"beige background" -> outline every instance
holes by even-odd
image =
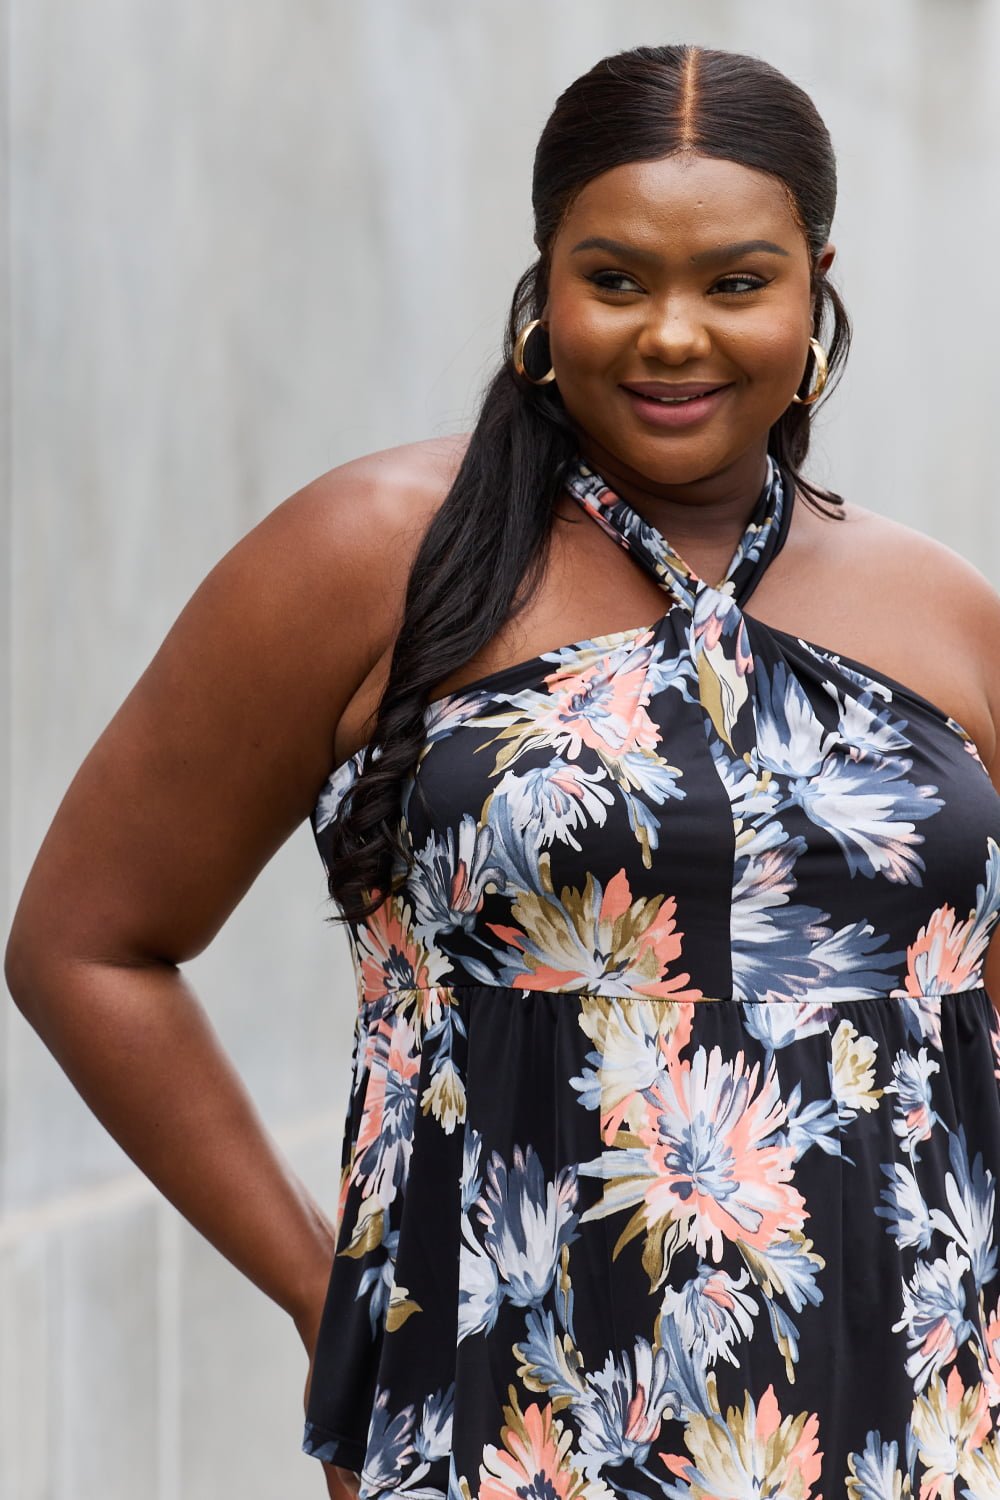
[[[832,130],[842,172],[835,272],[857,327],[850,367],[819,430],[813,473],[851,497],[943,538],[1000,582],[996,451],[1000,220],[1000,5],[993,0],[878,0],[652,3],[635,0],[450,0],[215,0],[0,0],[7,54],[2,119],[2,303],[0,546],[4,590],[0,687],[10,717],[0,741],[1,902],[18,889],[68,779],[206,570],[263,513],[317,474],[357,453],[466,426],[494,356],[514,279],[530,258],[529,176],[535,138],[558,91],[605,53],[639,42],[695,41],[759,53],[809,89]],[[11,1004],[0,1006],[0,1495],[5,1500],[260,1500],[321,1494],[319,1466],[299,1453],[304,1358],[287,1321],[159,1200],[94,1120]],[[279,854],[191,976],[279,1141],[327,1207],[335,1202],[354,999],[343,937],[325,924],[323,874],[304,827]]]

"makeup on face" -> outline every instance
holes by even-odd
[[[545,322],[560,394],[584,440],[657,486],[684,485],[734,466],[757,478],[771,426],[787,407],[803,379],[812,328],[811,255],[782,183],[767,174],[728,160],[688,155],[625,165],[596,177],[578,194],[551,247]]]

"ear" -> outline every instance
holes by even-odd
[[[836,247],[831,241],[826,244],[816,259],[815,266],[816,271],[822,275],[826,275],[828,272],[836,254]]]
[[[814,318],[821,298],[821,289],[819,285],[825,277],[834,259],[836,252],[836,248],[831,242],[827,242],[816,258],[813,269],[813,279],[816,284],[816,288],[811,297],[811,313]]]

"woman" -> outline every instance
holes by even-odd
[[[1000,908],[1000,600],[976,570],[938,543],[822,491],[802,478],[812,404],[848,349],[847,316],[830,280],[835,169],[828,135],[807,95],[762,61],[678,45],[609,57],[564,92],[541,136],[533,178],[538,260],[516,289],[507,352],[470,439],[413,445],[339,467],[281,505],[209,575],[76,778],[30,874],[7,953],[13,995],[105,1125],[186,1217],[294,1318],[310,1356],[305,1449],[323,1461],[329,1488],[428,1496],[887,1496],[1000,1493],[1000,1299],[995,1181],[1000,1168],[997,915]],[[280,842],[310,813],[334,898],[350,924],[360,999],[337,1228],[329,1224],[273,1148],[177,966],[205,947]]]

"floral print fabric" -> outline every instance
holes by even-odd
[[[307,1415],[305,1451],[360,1472],[362,1500],[394,1491],[417,1500],[757,1500],[1000,1498],[1000,1216],[1000,1028],[981,970],[1000,907],[1000,799],[966,731],[917,693],[857,662],[760,623],[746,606],[787,534],[794,497],[788,476],[769,458],[766,483],[726,577],[716,588],[695,576],[660,534],[581,463],[567,482],[580,507],[664,587],[665,614],[654,624],[567,645],[486,677],[428,707],[423,757],[404,795],[402,829],[416,861],[403,891],[350,933],[359,997],[334,1260]],[[363,751],[332,773],[313,815],[317,847],[361,766]]]

